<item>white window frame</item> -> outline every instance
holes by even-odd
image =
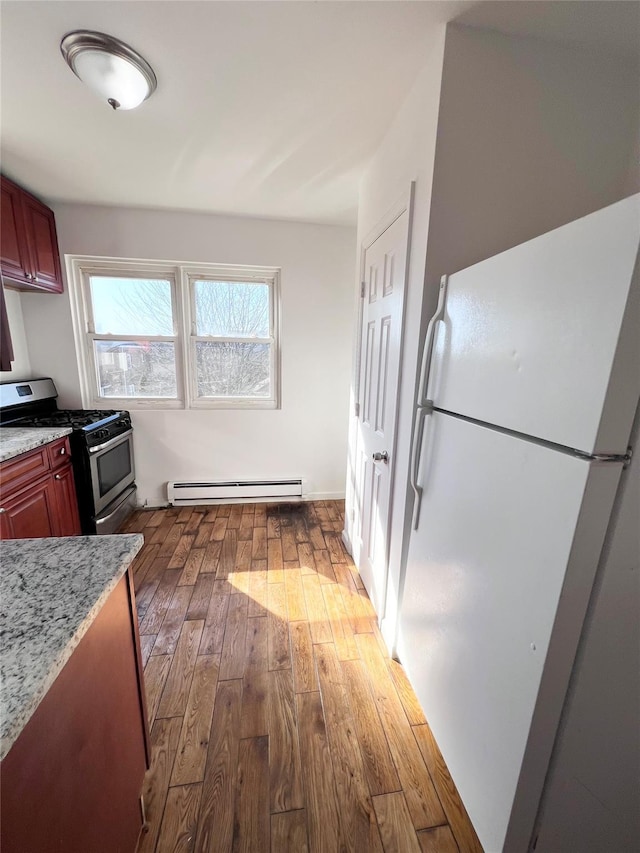
[[[279,409],[281,405],[280,268],[111,258],[73,255],[65,256],[83,406],[89,408],[164,409]],[[175,336],[105,335],[95,332],[90,286],[90,276],[101,276],[170,280]],[[103,397],[99,395],[99,381],[94,349],[94,340],[122,340],[175,341],[177,398]],[[198,397],[195,346],[199,340],[268,343],[271,348],[271,396],[258,398]],[[270,294],[270,334],[267,338],[199,337],[196,333],[195,290],[192,283],[197,280],[234,281],[268,285]]]
[[[219,407],[222,400],[227,408],[276,408],[279,398],[279,367],[277,330],[279,325],[276,304],[280,302],[276,295],[278,283],[276,275],[257,274],[255,269],[243,273],[243,268],[233,267],[218,267],[214,272],[212,267],[205,273],[199,268],[196,272],[190,267],[185,267],[187,297],[189,301],[188,312],[190,317],[189,356],[191,385],[190,390],[191,408]],[[197,375],[196,346],[197,342],[232,342],[266,344],[270,346],[270,374],[271,396],[258,398],[234,397],[215,398],[199,396],[197,390]],[[269,335],[263,338],[242,336],[209,336],[197,334],[195,295],[195,281],[209,281],[232,282],[260,285],[266,285],[269,289]]]

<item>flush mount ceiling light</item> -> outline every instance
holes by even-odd
[[[79,30],[67,34],[62,39],[60,47],[63,57],[76,76],[114,109],[130,110],[138,106],[153,93],[157,84],[155,73],[147,61],[128,45],[113,37],[99,32]]]

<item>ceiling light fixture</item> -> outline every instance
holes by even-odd
[[[153,93],[157,85],[155,73],[147,61],[128,45],[113,37],[99,32],[84,30],[67,33],[63,38],[60,47],[63,57],[76,76],[113,108],[127,110],[137,107]]]

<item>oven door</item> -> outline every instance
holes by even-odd
[[[116,436],[103,444],[89,449],[89,455],[94,506],[96,516],[130,485],[134,482],[135,474],[133,455],[133,429]]]

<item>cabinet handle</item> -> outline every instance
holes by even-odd
[[[0,507],[0,514],[2,514],[6,513],[6,509]]]
[[[55,476],[54,474],[54,479],[57,480],[61,480],[62,478],[62,476],[58,474],[56,474]]]
[[[62,447],[60,450],[60,454],[61,456],[66,454],[66,448]]]

